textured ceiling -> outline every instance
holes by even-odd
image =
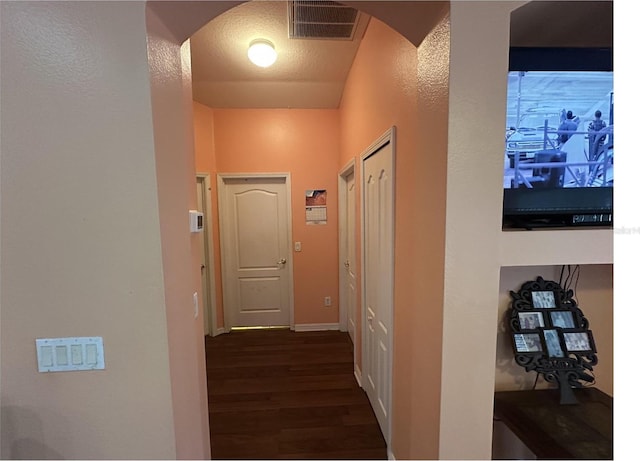
[[[354,40],[304,39],[288,39],[287,1],[253,1],[234,8],[216,18],[192,36],[191,43],[194,100],[209,106],[217,108],[260,108],[271,107],[298,108],[337,108],[340,102],[343,86],[358,48],[363,31],[369,17],[363,14],[360,29]],[[259,38],[268,39],[275,45],[278,56],[276,63],[268,68],[258,68],[247,59],[247,49],[250,42]]]
[[[345,78],[348,74],[369,18],[363,11],[384,19],[386,23],[402,31],[416,47],[437,20],[447,2],[429,1],[347,1],[343,3],[360,9],[363,20],[354,40],[305,40],[288,38],[287,0],[272,1],[254,0],[232,8],[207,24],[191,37],[193,92],[194,100],[214,108],[339,108]],[[613,1],[554,1],[540,0],[529,2],[512,13],[511,46],[613,46]],[[272,67],[264,69],[251,64],[246,54],[249,43],[256,38],[266,38],[274,43],[279,54],[278,59]]]

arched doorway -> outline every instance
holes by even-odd
[[[186,96],[185,88],[190,89],[190,70],[187,61],[188,54],[183,44],[182,49],[179,40],[175,37],[188,37],[186,24],[187,24],[187,16],[194,14],[197,18],[192,22],[194,31],[204,22],[203,17],[205,16],[204,8],[212,8],[213,10],[207,11],[206,16],[210,17],[214,9],[217,14],[221,14],[227,10],[228,4],[222,5],[217,5],[187,4],[181,3],[177,9],[175,4],[165,5],[161,1],[157,6],[154,4],[149,4],[150,15],[155,16],[150,22],[150,36],[156,35],[159,40],[153,40],[150,49],[159,53],[164,60],[170,54],[173,58],[174,66],[169,66],[174,72],[176,68],[182,69],[182,82],[177,82],[175,91],[172,95],[176,104],[180,104],[180,100]],[[443,4],[428,2],[412,2],[410,7],[400,15],[402,9],[381,9],[379,14],[392,17],[399,14],[400,16],[405,18],[405,23],[414,26],[417,22],[410,20],[406,18],[412,18],[420,7],[428,9],[432,12],[434,7],[437,13],[435,22],[443,17],[441,9]],[[160,169],[174,170],[179,166],[174,163],[177,160],[172,155],[173,152],[161,153],[165,145],[170,145],[175,142],[176,137],[174,135],[169,142],[170,130],[159,132],[156,129],[156,145],[160,152],[156,154],[171,160],[166,166],[159,166]],[[364,138],[369,142],[377,137],[380,127],[372,127],[374,131],[378,131],[374,137],[368,135]],[[151,57],[150,62],[154,65],[158,64],[160,68],[166,64],[161,62]],[[179,127],[184,126],[184,122],[178,119],[174,119],[172,124]],[[380,2],[372,2],[371,8],[385,6]],[[156,114],[161,117],[167,117],[167,110],[163,110],[161,115],[156,110]],[[189,195],[188,186],[183,184],[179,187],[185,187],[185,194]],[[167,29],[168,25],[176,23],[173,31]],[[172,224],[173,220],[167,213],[167,222]],[[413,67],[409,66],[411,72],[416,72],[415,63]],[[160,74],[166,69],[158,68],[156,72]],[[160,189],[167,188],[168,185],[159,184]],[[153,43],[157,43],[161,50],[156,50]],[[411,45],[413,52],[415,56],[415,45]],[[363,145],[354,152],[361,152]],[[152,31],[154,22],[158,28]],[[173,333],[170,325],[169,330],[170,337]],[[401,109],[398,114],[393,114],[393,116],[401,116]],[[173,113],[172,116],[179,117],[179,113]],[[336,165],[335,172],[336,174],[340,165]],[[432,352],[437,355],[438,351],[434,349]],[[359,7],[364,2],[357,2]],[[181,133],[180,136],[185,136],[185,133]],[[405,347],[410,347],[405,342]],[[405,414],[404,419],[408,418]],[[176,65],[179,61],[180,65]]]

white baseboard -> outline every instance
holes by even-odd
[[[357,364],[354,364],[354,375],[357,382],[360,388],[361,387],[362,389],[362,373],[360,369]]]
[[[319,323],[315,324],[296,324],[294,327],[294,331],[299,332],[316,331],[339,330],[339,323]]]

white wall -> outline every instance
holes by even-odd
[[[504,109],[506,102],[506,75],[509,41],[508,16],[511,6],[509,2],[451,2],[451,19],[449,145],[447,185],[447,224],[445,266],[442,387],[440,437],[440,459],[490,459],[493,403],[493,378],[495,366],[495,333],[498,301],[500,238],[501,227]]]
[[[547,232],[509,233],[501,231],[503,160],[510,12],[527,2],[491,2],[451,1],[451,40],[449,142],[447,189],[447,225],[445,267],[445,284],[440,449],[440,459],[488,459],[491,455],[493,400],[500,291],[501,267],[506,265],[521,266],[571,264],[611,264],[613,260],[612,243],[613,232],[588,230]],[[585,255],[584,247],[593,250]]]
[[[2,458],[59,459],[170,459],[176,456],[170,380],[157,190],[144,7],[143,2],[1,2],[1,21],[2,237],[1,362]],[[103,336],[106,370],[40,374],[37,370],[35,339],[70,336]]]

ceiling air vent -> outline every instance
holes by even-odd
[[[289,2],[289,37],[301,39],[318,39],[353,40],[360,15],[358,10],[332,1],[315,1],[293,0]]]

